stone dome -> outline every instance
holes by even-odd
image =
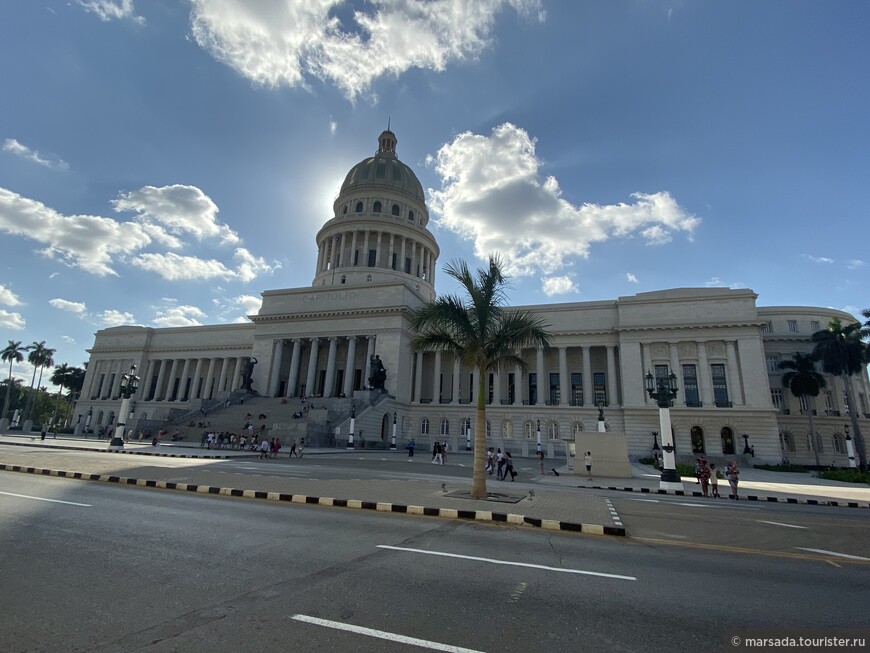
[[[393,191],[401,191],[423,202],[425,201],[423,189],[421,184],[412,170],[398,159],[396,155],[396,146],[397,140],[395,134],[388,129],[379,135],[379,147],[377,153],[372,157],[367,158],[354,166],[348,173],[341,187],[339,197],[356,190],[381,188]]]

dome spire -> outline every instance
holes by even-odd
[[[388,120],[388,128],[379,135],[379,143],[378,154],[390,154],[395,155],[397,140],[396,136],[389,128],[389,117]]]

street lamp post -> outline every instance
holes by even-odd
[[[471,441],[472,437],[472,430],[470,418],[466,423],[465,433],[466,435],[466,444],[465,451],[472,451]]]
[[[397,417],[397,413],[394,411],[393,415],[392,430],[390,449],[392,451],[396,451],[397,448],[396,443],[396,435]]]
[[[537,422],[536,435],[536,452],[539,453],[542,451],[541,433],[540,426],[540,421],[538,418]]]
[[[669,410],[677,393],[677,378],[673,372],[667,377],[655,378],[649,371],[645,378],[646,388],[649,395],[658,404],[663,457],[662,468],[660,480],[660,489],[671,490],[683,490],[681,479],[676,470],[675,457],[675,450]]]
[[[131,399],[138,388],[140,379],[136,374],[136,365],[132,364],[130,370],[127,374],[122,375],[121,388],[120,388],[122,399],[118,417],[118,423],[113,437],[109,446],[124,446],[124,436],[128,415],[131,413],[130,408]]]
[[[844,426],[845,432],[845,439],[846,443],[848,460],[850,468],[857,468],[856,458],[855,457],[853,440],[850,434],[849,427],[848,423]]]
[[[356,406],[352,405],[348,442],[345,448],[350,450],[354,449],[354,439],[355,417],[355,407]]]

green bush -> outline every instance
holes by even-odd
[[[639,458],[638,461],[641,464],[655,466],[656,462],[656,460],[652,457],[646,457],[642,458]]]
[[[800,473],[804,473],[808,471],[806,466],[790,464],[785,465],[781,464],[775,465],[761,464],[759,465],[754,465],[754,468],[768,471],[779,472]]]
[[[856,469],[827,469],[819,472],[818,476],[823,479],[854,483],[870,484],[870,472],[861,472]]]

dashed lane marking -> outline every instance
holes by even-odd
[[[808,527],[804,526],[790,524],[772,521],[762,520],[755,520],[759,523],[762,523],[772,525],[796,529],[808,529]]]
[[[797,549],[824,555],[828,555],[851,560],[864,561],[870,561],[870,558],[859,556],[825,550],[812,548],[798,547],[794,547]]]
[[[67,501],[50,499],[7,492],[0,492],[0,495],[12,496],[13,497],[49,502],[84,507],[92,507],[92,504],[87,504]]]

